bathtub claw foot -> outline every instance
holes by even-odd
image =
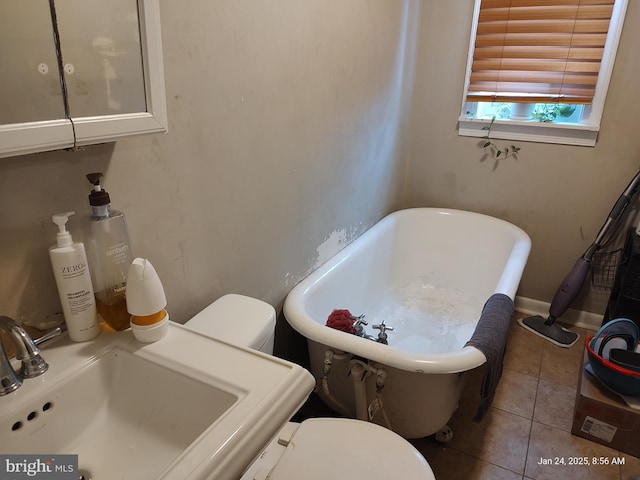
[[[447,425],[446,425],[440,429],[435,435],[436,442],[437,441],[443,443],[447,443],[453,439],[453,432],[451,428]]]

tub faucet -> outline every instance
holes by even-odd
[[[380,331],[378,335],[377,342],[382,343],[386,345],[388,344],[388,336],[386,332],[387,331],[393,331],[394,327],[386,326],[383,320],[380,324],[375,324],[371,327]]]
[[[358,316],[350,315],[352,316],[350,318],[354,321],[353,326],[356,335],[361,337],[365,337],[364,327],[361,325],[368,325],[368,324],[364,319],[366,314],[362,314]]]
[[[30,378],[38,376],[47,371],[48,365],[40,355],[39,350],[35,343],[23,328],[23,327],[14,320],[5,316],[0,316],[0,329],[7,333],[15,345],[17,350],[17,354],[16,358],[22,362],[21,368],[19,373],[14,370],[9,360],[6,352],[4,346],[0,345],[0,396],[5,395],[15,390],[21,386],[23,378]]]

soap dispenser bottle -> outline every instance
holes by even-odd
[[[73,242],[72,235],[65,229],[68,218],[76,212],[69,212],[53,215],[52,220],[58,227],[57,243],[49,248],[49,253],[64,315],[65,321],[71,340],[79,342],[89,340],[97,336],[100,332],[96,311],[96,304],[84,245],[80,242]]]
[[[98,315],[111,327],[118,332],[129,327],[129,317],[126,304],[126,282],[128,269],[134,257],[131,247],[125,215],[121,212],[111,208],[109,194],[100,185],[101,173],[91,173],[86,176],[93,187],[88,199],[92,209],[92,214],[89,219],[90,240],[89,247]]]

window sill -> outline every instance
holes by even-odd
[[[599,126],[552,123],[545,123],[534,121],[495,120],[491,129],[490,135],[491,139],[498,139],[515,140],[546,143],[595,147],[599,129]],[[458,132],[459,136],[482,137],[487,136],[487,130],[482,128],[491,125],[491,119],[471,119],[467,117],[459,117]]]

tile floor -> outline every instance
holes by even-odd
[[[626,480],[635,475],[640,475],[640,459],[573,435],[570,431],[586,330],[578,328],[571,329],[580,333],[581,339],[570,349],[560,348],[520,327],[515,321],[521,314],[516,313],[509,334],[509,346],[505,359],[503,375],[490,411],[481,423],[472,422],[479,386],[480,375],[475,375],[470,379],[458,409],[449,423],[454,432],[454,438],[447,444],[437,443],[432,437],[412,441],[429,462],[438,480],[542,480],[553,479]],[[540,458],[595,456],[624,458],[624,465],[578,466],[538,465]]]

